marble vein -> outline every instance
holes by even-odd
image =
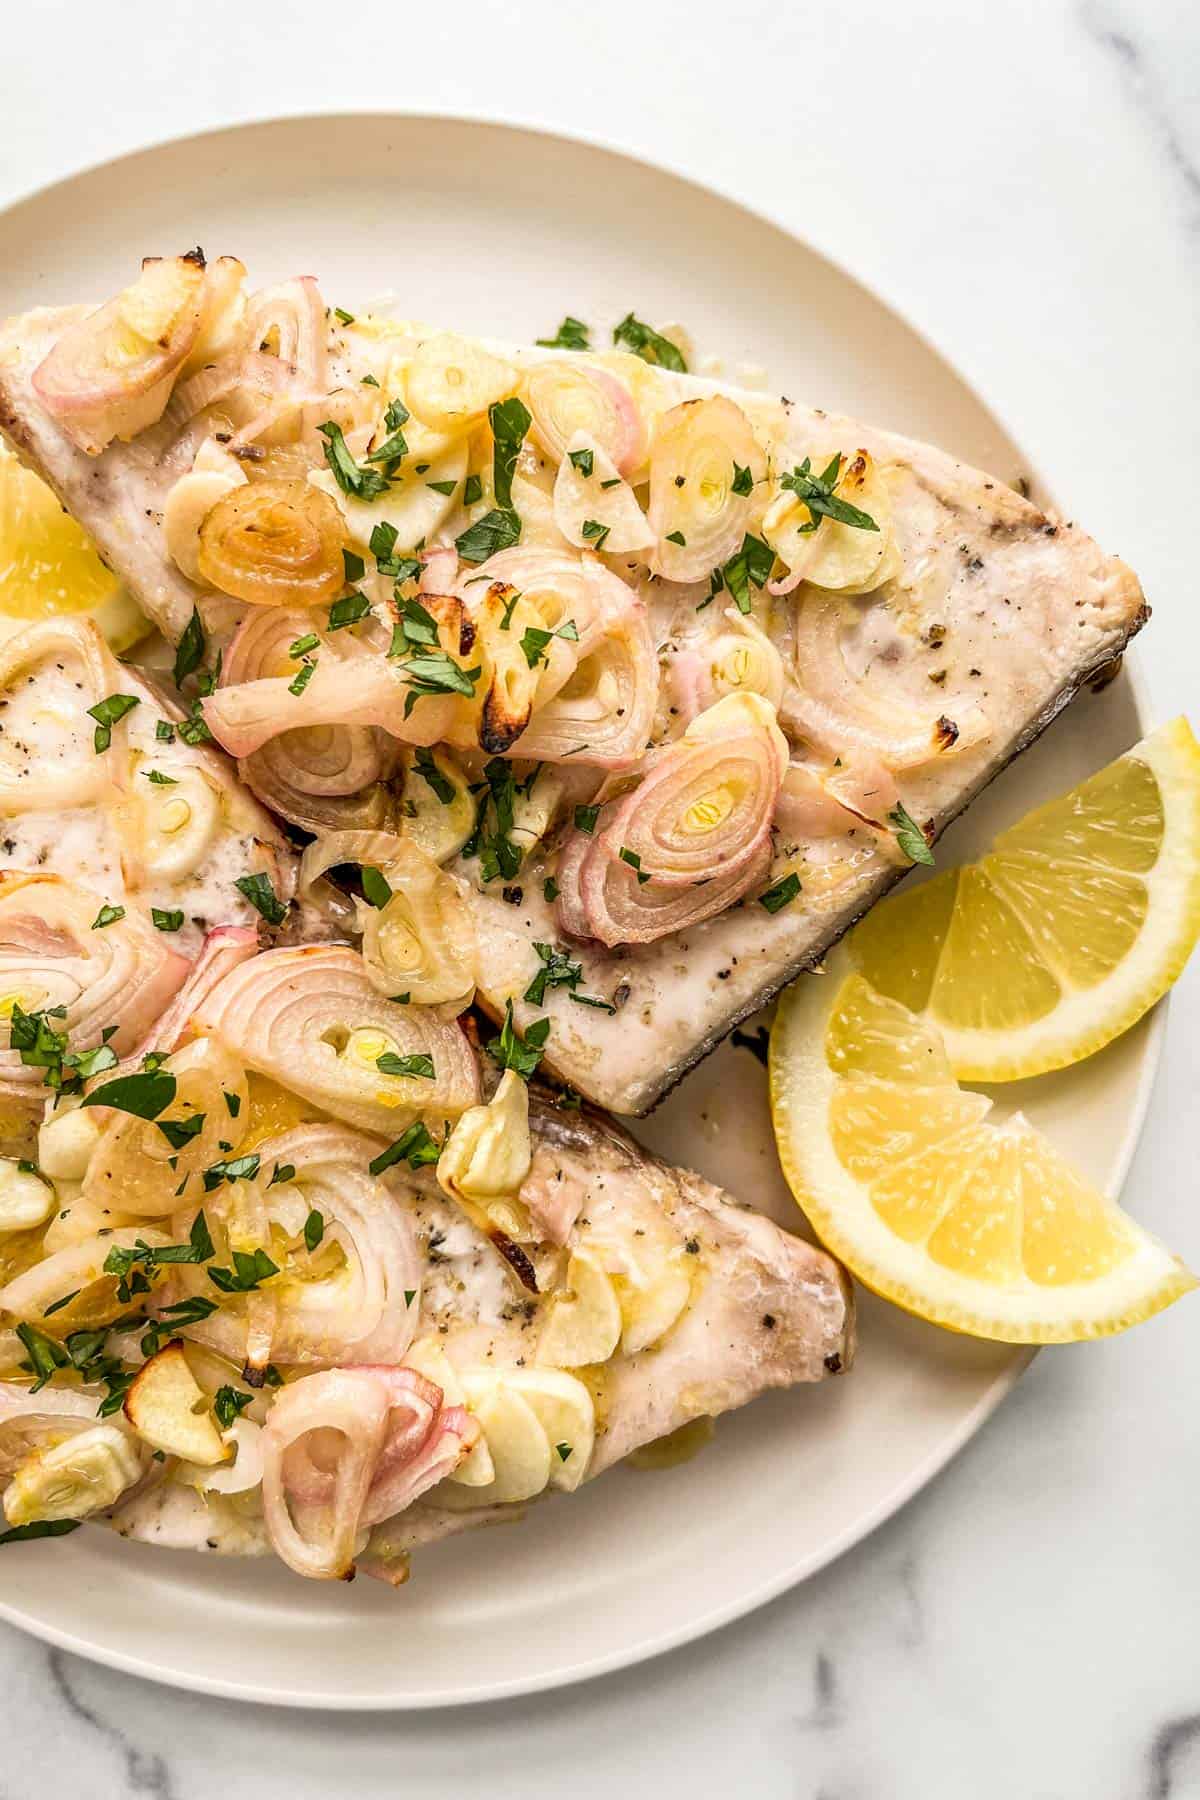
[[[1191,1774],[1195,1781],[1200,1781],[1200,1759],[1190,1759],[1188,1754],[1192,1747],[1200,1744],[1200,1712],[1165,1722],[1156,1733],[1150,1749],[1150,1777],[1145,1800],[1183,1800],[1184,1794],[1197,1792],[1196,1786],[1177,1785],[1177,1779],[1186,1773],[1179,1764],[1185,1757],[1192,1763]]]
[[[1191,229],[1200,229],[1200,167],[1190,153],[1170,108],[1163,88],[1150,67],[1149,59],[1140,45],[1102,0],[1088,0],[1082,10],[1082,21],[1092,39],[1115,57],[1121,68],[1126,86],[1138,108],[1149,120],[1186,196],[1186,220]]]
[[[50,1649],[47,1658],[48,1668],[55,1690],[73,1716],[92,1729],[117,1750],[124,1762],[127,1796],[147,1796],[149,1800],[178,1800],[169,1769],[161,1756],[144,1752],[130,1740],[117,1725],[96,1715],[76,1694],[72,1685],[66,1655],[58,1649]]]

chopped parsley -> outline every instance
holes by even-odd
[[[543,897],[547,904],[553,903],[557,898],[560,892],[557,881],[552,876],[546,878],[543,883]]]
[[[424,485],[445,497],[452,496],[458,484],[453,478],[446,480],[429,481]]]
[[[735,460],[733,465],[734,473],[731,489],[733,494],[744,497],[752,493],[754,483],[750,467],[738,465]]]
[[[236,1250],[232,1251],[232,1267],[210,1267],[207,1272],[209,1280],[221,1291],[227,1293],[247,1293],[257,1290],[262,1282],[279,1273],[279,1267],[260,1246],[251,1253]]]
[[[463,504],[469,506],[476,503],[482,498],[482,482],[479,474],[472,474],[467,477],[463,491]]]
[[[416,748],[413,760],[413,769],[428,785],[443,805],[453,804],[456,790],[453,783],[438,766],[429,748]]]
[[[643,885],[650,880],[650,875],[642,871],[640,855],[626,847],[621,847],[618,858],[636,872],[639,884]]]
[[[374,1176],[378,1176],[402,1160],[414,1169],[437,1162],[441,1148],[432,1137],[424,1123],[419,1121],[409,1126],[403,1134],[369,1163],[369,1172]]]
[[[355,591],[333,602],[330,607],[328,617],[328,627],[331,632],[342,629],[359,622],[368,615],[371,609],[368,597],[359,590]]]
[[[674,343],[638,319],[631,311],[613,330],[613,342],[628,349],[645,361],[681,373],[687,373],[687,364],[682,354]]]
[[[371,501],[383,494],[389,485],[387,476],[372,468],[359,466],[347,447],[341,427],[331,420],[317,426],[318,433],[324,438],[324,451],[327,463],[340,489],[348,495],[363,501]]]
[[[611,527],[589,518],[582,523],[581,534],[584,539],[593,544],[597,550],[602,550],[607,539],[610,534]]]
[[[276,1163],[271,1176],[267,1184],[268,1189],[278,1184],[285,1184],[294,1180],[296,1173],[295,1165],[288,1163]]]
[[[301,667],[295,676],[288,684],[288,691],[294,696],[299,697],[303,692],[311,680],[317,666],[315,660],[305,659]]]
[[[569,461],[584,479],[590,479],[593,473],[594,463],[594,454],[592,448],[585,448],[569,453]]]
[[[162,931],[178,931],[182,927],[184,920],[184,914],[182,909],[162,909],[152,906],[151,911],[152,921],[155,927]]]
[[[202,665],[206,653],[207,639],[197,607],[193,607],[189,621],[179,639],[173,666],[173,678],[176,686],[181,688],[186,678]]]
[[[106,1043],[85,1052],[74,1052],[63,1055],[63,1070],[70,1070],[82,1081],[91,1080],[97,1075],[117,1066],[118,1060],[110,1045]]]
[[[156,769],[142,771],[148,781],[155,785],[178,785],[178,780]]]
[[[376,1058],[376,1066],[382,1074],[397,1077],[435,1079],[435,1068],[432,1059],[426,1054],[401,1055],[389,1052]]]
[[[461,559],[473,565],[485,561],[492,555],[517,543],[521,534],[521,522],[512,504],[512,481],[520,449],[532,422],[531,414],[520,399],[515,396],[489,407],[489,422],[493,436],[493,489],[497,505],[458,537],[456,544]]]
[[[230,1185],[239,1180],[253,1180],[258,1175],[261,1165],[261,1158],[258,1152],[253,1152],[230,1159],[218,1160],[203,1171],[203,1182],[206,1193],[214,1191],[224,1183]]]
[[[516,1032],[513,1020],[513,1008],[511,999],[506,1002],[505,1019],[499,1036],[489,1041],[486,1046],[487,1052],[502,1069],[512,1069],[525,1080],[529,1080],[539,1066],[550,1029],[550,1021],[547,1017],[530,1025],[523,1037]]]
[[[252,1393],[234,1388],[228,1385],[223,1385],[217,1391],[214,1397],[213,1408],[217,1423],[224,1430],[228,1430],[245,1409],[252,1403],[254,1397]]]
[[[792,902],[800,893],[801,885],[798,875],[792,871],[759,896],[759,904],[770,913],[777,913]]]
[[[102,929],[125,918],[125,910],[123,906],[104,903],[90,929],[95,930]]]
[[[279,899],[268,875],[262,871],[237,878],[233,885],[269,925],[276,926],[282,924],[287,915],[288,905]]]
[[[615,1014],[617,1009],[614,1004],[600,997],[582,994],[572,991],[567,997],[574,1003],[610,1014]]]
[[[912,818],[900,802],[887,815],[900,849],[913,863],[932,867],[935,863],[934,856],[922,829]]]
[[[574,990],[582,978],[582,964],[571,959],[565,949],[559,946],[535,941],[533,947],[541,964],[524,992],[524,1000],[533,1006],[544,1007],[546,989],[563,986]]]
[[[579,351],[586,351],[590,349],[589,327],[583,322],[569,314],[561,320],[554,338],[535,339],[535,343],[540,347],[556,348]]]
[[[574,810],[574,824],[577,829],[589,835],[594,834],[601,806],[597,805],[578,805]]]
[[[384,426],[389,435],[365,460],[369,463],[385,463],[392,466],[408,454],[408,447],[402,431],[403,425],[408,422],[410,415],[403,403],[397,399],[388,404],[384,417]],[[391,471],[390,466],[388,472],[390,478]]]
[[[168,743],[173,743],[175,738],[175,730],[172,724],[164,720],[157,720],[155,730],[156,741]]]
[[[107,751],[110,746],[113,726],[141,703],[139,697],[115,692],[87,709],[88,714],[97,722],[94,737],[94,749],[97,754]]]
[[[751,610],[750,584],[760,590],[769,579],[776,555],[771,546],[752,534],[746,533],[740,550],[718,571],[714,571],[710,599],[725,585],[741,613],[748,614]]]
[[[146,1120],[155,1120],[175,1099],[177,1085],[175,1076],[166,1070],[156,1068],[118,1077],[88,1094],[81,1103],[83,1107],[107,1106]]]
[[[288,655],[291,660],[298,660],[320,647],[320,640],[317,634],[310,632],[294,640],[289,647]]]
[[[156,1121],[157,1127],[175,1152],[180,1151],[203,1130],[206,1118],[205,1114],[199,1113],[183,1119],[160,1119]]]
[[[365,574],[365,562],[356,552],[343,548],[342,552],[345,580],[348,585],[353,585],[362,580]]]
[[[808,524],[798,527],[800,532],[805,534],[817,531],[823,517],[863,530],[878,532],[879,526],[869,514],[836,496],[835,489],[841,472],[842,456],[837,452],[820,475],[812,475],[810,459],[806,456],[801,465],[780,479],[780,487],[795,493],[808,509],[811,516]]]
[[[385,907],[392,897],[392,889],[382,871],[373,865],[363,864],[360,869],[360,877],[363,896],[369,905],[380,910]]]
[[[684,535],[681,531],[677,530],[666,535],[666,541],[681,547],[686,547],[686,539]]]
[[[303,1234],[306,1247],[310,1253],[315,1252],[322,1242],[325,1234],[325,1221],[323,1215],[316,1209],[312,1209],[307,1216],[303,1230]]]
[[[35,1521],[0,1532],[0,1546],[10,1544],[38,1539],[65,1536],[80,1528],[81,1521],[72,1519],[52,1519]]]
[[[527,628],[520,641],[529,669],[535,668],[540,660],[545,660],[546,649],[555,637],[572,642],[578,642],[579,636],[575,620],[569,619],[554,631],[536,627]]]

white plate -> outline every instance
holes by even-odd
[[[246,1699],[351,1708],[439,1706],[548,1688],[634,1662],[713,1629],[793,1585],[862,1537],[930,1479],[991,1413],[1028,1361],[1028,1354],[928,1329],[866,1296],[858,1367],[848,1379],[771,1397],[720,1423],[715,1443],[690,1465],[655,1475],[618,1470],[572,1499],[535,1508],[526,1523],[420,1552],[409,1588],[305,1583],[278,1566],[222,1562],[123,1544],[99,1529],[5,1554],[0,1615],[74,1651],[154,1679]],[[257,281],[314,271],[329,302],[352,308],[394,288],[411,314],[518,341],[551,333],[565,312],[610,324],[631,308],[650,320],[681,319],[736,379],[740,361],[763,364],[782,391],[938,442],[1007,479],[1029,469],[1016,445],[975,395],[918,335],[848,276],[783,231],[713,193],[604,149],[506,127],[425,117],[328,117],[243,127],[150,150],[71,179],[18,205],[0,222],[0,313],[115,292],[142,254],[202,246],[243,256]],[[761,1068],[747,1051],[726,1043],[640,1130],[646,1141],[793,1225],[797,1220],[774,1155]],[[1148,1022],[1078,1069],[1021,1086],[1020,1104],[1095,1180],[1116,1191],[1135,1145],[1161,1034]],[[946,855],[971,854],[996,828],[1123,750],[1143,732],[1137,697],[1127,678],[1072,710],[984,796],[946,842]]]

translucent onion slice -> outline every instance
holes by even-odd
[[[659,686],[659,668],[655,645],[644,609],[639,605],[582,657],[569,681],[544,705],[540,704],[509,754],[522,758],[558,762],[570,759],[583,765],[619,769],[632,766],[644,753],[655,717]]]
[[[204,581],[199,562],[201,525],[218,502],[235,489],[246,485],[247,477],[235,463],[230,471],[193,469],[175,482],[167,496],[164,509],[164,533],[168,554],[182,573],[195,583]]]
[[[92,928],[103,902],[101,896],[50,875],[1,875],[0,880],[0,1014],[11,1018],[14,1001],[27,1012],[66,1007],[66,1016],[52,1021],[53,1028],[67,1033],[72,1052],[96,1048],[108,1027],[116,1027],[109,1040],[118,1055],[128,1053],[143,1037],[183,983],[190,966],[134,908],[99,932]],[[0,1049],[0,1093],[38,1105],[43,1095],[43,1068],[23,1065],[16,1049]]]
[[[515,391],[518,378],[515,367],[471,340],[443,332],[422,341],[408,366],[406,381],[406,402],[417,419],[434,430],[458,434],[483,421],[491,405]]]
[[[414,1005],[440,1007],[453,1017],[471,1003],[476,981],[476,946],[471,914],[457,884],[407,838],[386,833],[340,832],[322,837],[307,848],[300,862],[300,891],[305,894],[328,869],[351,862],[379,870],[392,892],[383,908],[361,903],[358,908],[364,968],[379,991],[387,996],[405,992]]]
[[[629,479],[643,467],[646,450],[646,433],[640,412],[629,389],[614,374],[595,366],[556,358],[534,367],[527,380],[526,394],[537,437],[557,463],[563,459],[576,436],[582,434],[589,443],[599,446],[621,475]]]
[[[639,884],[636,873],[628,864],[592,850],[579,864],[578,895],[570,899],[564,886],[558,900],[558,918],[562,930],[597,939],[608,947],[652,942],[700,923],[719,914],[762,883],[770,867],[771,853],[769,837],[758,854],[730,877],[721,873],[704,883],[687,887],[667,886],[651,881]],[[583,935],[574,928],[581,915],[587,925]],[[564,855],[558,880],[563,881],[562,867],[574,868]]]
[[[238,258],[222,256],[206,267],[196,340],[180,371],[181,378],[186,378],[198,370],[244,351],[248,340],[248,308],[245,288],[246,268]]]
[[[779,650],[754,619],[731,607],[725,611],[729,625],[706,648],[708,704],[729,695],[747,693],[759,695],[775,709],[781,704],[784,688],[784,669]]]
[[[401,828],[403,837],[432,862],[444,863],[459,852],[474,830],[477,806],[467,775],[453,754],[442,747],[436,747],[424,758],[412,752],[406,753]]]
[[[197,563],[202,578],[224,593],[256,605],[312,605],[333,599],[346,583],[343,562],[344,526],[337,508],[328,497],[303,482],[265,481],[230,490],[219,500],[200,526]]]
[[[390,1139],[419,1115],[438,1127],[476,1101],[479,1077],[471,1047],[460,1028],[426,1009],[387,1001],[377,992],[356,952],[339,945],[313,945],[266,952],[227,976],[197,1012],[197,1028],[216,1034],[250,1067],[272,1077],[344,1122]],[[392,1056],[430,1058],[435,1076],[391,1074],[377,1067],[380,1056]]]
[[[85,1305],[86,1290],[103,1281],[113,1285],[113,1278],[104,1274],[104,1263],[113,1248],[132,1248],[138,1239],[152,1247],[160,1247],[170,1241],[168,1236],[153,1227],[123,1227],[102,1230],[82,1241],[51,1254],[0,1288],[0,1309],[24,1320],[37,1320],[44,1317],[48,1308],[67,1294],[80,1296],[80,1306]]]
[[[160,419],[169,399],[173,378],[197,342],[205,277],[203,257],[147,258],[138,280],[105,306],[68,327],[34,373],[32,382],[40,400],[73,442],[90,455],[97,455],[117,436],[127,441]]]
[[[263,1509],[268,1535],[277,1554],[297,1573],[316,1579],[347,1578],[353,1573],[355,1546],[371,1480],[385,1440],[390,1409],[388,1390],[366,1370],[344,1369],[307,1376],[279,1391],[263,1432]],[[296,1482],[320,1499],[297,1500],[290,1491]]]
[[[764,476],[765,460],[746,414],[729,398],[718,395],[684,402],[664,414],[657,424],[651,449],[649,522],[657,537],[655,571],[671,581],[700,581],[739,550],[753,513],[753,492],[734,491],[739,469],[748,469],[751,485]]]
[[[400,1513],[456,1467],[479,1436],[479,1427],[463,1407],[445,1405],[441,1390],[411,1369],[364,1367],[323,1372],[289,1384],[276,1398],[264,1432],[263,1514],[273,1548],[296,1572],[315,1578],[346,1578],[352,1574],[355,1545],[360,1529]]]
[[[554,516],[559,531],[572,545],[616,555],[645,549],[654,544],[655,535],[632,490],[604,449],[584,431],[577,431],[568,441],[554,487]]]
[[[96,1395],[78,1389],[42,1388],[34,1395],[22,1381],[0,1380],[0,1479],[8,1479],[26,1458],[49,1439],[55,1441],[93,1427],[96,1422]],[[18,1345],[21,1357],[27,1357],[24,1345]]]
[[[662,886],[684,886],[706,881],[716,872],[722,881],[737,875],[768,843],[777,794],[788,759],[788,746],[775,721],[773,710],[759,696],[727,696],[695,721],[681,740],[660,752],[642,781],[616,804],[597,842],[597,851],[624,862]]]
[[[208,725],[224,748],[239,758],[248,757],[282,733],[333,726],[380,727],[403,741],[420,744],[438,741],[450,728],[458,707],[454,696],[423,697],[406,717],[405,704],[411,691],[403,679],[402,666],[342,632],[337,638],[323,635],[324,621],[317,615],[280,608],[251,612],[237,631],[224,662],[221,686],[202,703]],[[292,642],[309,634],[322,638],[312,675],[298,694],[292,686],[302,664],[289,654]],[[442,632],[442,645],[457,645],[457,635],[447,625]],[[289,771],[289,779],[301,787],[303,776]]]
[[[112,751],[104,756],[95,752],[93,725],[85,710],[110,694],[129,691],[128,675],[114,659],[92,619],[45,619],[0,643],[0,694],[5,700],[5,730],[0,736],[0,812],[52,811],[87,805],[102,797],[119,776],[121,751],[129,734],[125,720],[111,726]],[[25,719],[13,707],[14,698],[37,702],[27,725],[40,754],[31,757],[26,741]],[[26,678],[37,669],[43,678],[35,685]],[[46,727],[56,727],[51,739]],[[57,697],[58,705],[44,704]]]
[[[952,721],[936,710],[937,701],[922,707],[897,697],[894,678],[882,692],[869,669],[860,671],[847,656],[862,618],[857,608],[838,597],[813,589],[804,593],[795,618],[793,678],[782,709],[791,732],[825,748],[830,761],[848,749],[877,757],[894,771],[916,767],[976,743],[986,733],[986,722],[978,709],[960,710]]]
[[[348,830],[324,834],[306,847],[300,861],[297,884],[298,895],[303,898],[309,896],[315,886],[329,869],[343,865],[370,866],[381,871],[402,852],[401,838],[396,833],[387,831]]]
[[[312,832],[385,829],[391,817],[392,801],[387,788],[377,781],[367,782],[359,791],[343,795],[308,792],[306,771],[310,756],[304,740],[323,737],[374,738],[375,733],[353,727],[321,726],[309,731],[284,732],[238,763],[239,775],[256,797],[293,825]],[[350,756],[353,766],[354,746],[349,745]]]
[[[848,594],[861,594],[872,590],[898,571],[899,561],[892,524],[892,503],[884,469],[864,450],[860,450],[844,461],[835,489],[836,496],[873,518],[879,530],[871,531],[823,516],[813,531],[813,517],[807,505],[789,490],[779,490],[764,514],[762,534],[789,571],[785,577],[769,585],[771,593],[787,594],[803,582]]]
[[[206,934],[199,954],[186,979],[171,1002],[133,1052],[133,1058],[138,1061],[152,1051],[174,1051],[190,1033],[192,1017],[196,1009],[216,984],[233,969],[258,952],[259,936],[256,926],[221,925]]]
[[[126,887],[131,891],[153,882],[179,883],[195,872],[208,855],[220,832],[224,829],[222,797],[216,774],[198,765],[181,767],[168,786],[145,781],[132,784],[114,811],[121,846],[121,864]]]
[[[306,1125],[260,1143],[261,1172],[256,1182],[265,1226],[276,1225],[286,1237],[299,1237],[313,1210],[320,1214],[325,1225],[318,1252],[300,1251],[283,1264],[282,1280],[271,1282],[272,1312],[267,1360],[309,1365],[360,1362],[400,1364],[413,1338],[419,1314],[422,1264],[410,1212],[399,1202],[384,1179],[370,1176],[367,1167],[380,1146],[337,1125]],[[245,1359],[247,1318],[224,1308],[219,1323],[236,1361]],[[272,1180],[275,1169],[294,1169],[286,1183]]]
[[[325,309],[317,282],[313,277],[301,277],[258,292],[249,301],[247,316],[247,336],[252,349],[272,354],[293,370],[293,378],[298,387],[312,391],[324,391],[327,387],[327,325]]]
[[[237,1146],[244,1134],[248,1091],[242,1066],[223,1043],[204,1037],[171,1054],[163,1067],[176,1078],[176,1095],[160,1118],[169,1125],[191,1126],[196,1119],[203,1121],[197,1134],[178,1142],[155,1122],[122,1112],[112,1114],[93,1152],[84,1181],[83,1194],[93,1204],[139,1218],[164,1218],[184,1204],[202,1205],[204,1194],[201,1172],[228,1154],[221,1144]]]
[[[477,978],[477,950],[471,912],[456,882],[409,842],[403,842],[399,853],[383,869],[393,895],[384,908],[360,907],[359,914],[363,932],[362,955],[368,975],[382,994],[408,993],[414,1004],[435,1007],[453,1015],[463,1011],[472,1001]]]

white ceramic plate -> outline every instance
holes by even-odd
[[[634,1662],[720,1626],[794,1584],[864,1536],[932,1477],[1000,1402],[1029,1356],[929,1329],[865,1296],[859,1362],[850,1378],[771,1397],[719,1424],[716,1440],[693,1464],[655,1475],[618,1470],[572,1499],[535,1508],[524,1525],[456,1540],[418,1555],[409,1587],[304,1583],[279,1566],[223,1562],[125,1544],[97,1529],[5,1554],[0,1615],[57,1644],[146,1677],[241,1698],[353,1709],[446,1705],[551,1687]],[[314,271],[329,302],[353,308],[394,289],[410,314],[517,341],[551,333],[565,312],[609,325],[631,308],[652,321],[681,320],[736,380],[742,361],[764,365],[779,390],[935,441],[1008,480],[1030,471],[1018,448],[971,390],[907,324],[803,243],[712,192],[601,148],[495,125],[415,117],[328,117],[248,126],[148,150],[39,192],[0,220],[0,313],[113,293],[142,254],[202,246],[243,256],[256,282]],[[747,1051],[727,1043],[639,1131],[647,1142],[792,1225],[798,1222],[774,1154],[761,1067]],[[1148,1023],[1078,1069],[1021,1086],[1020,1105],[1097,1181],[1116,1191],[1133,1150],[1160,1038]],[[943,857],[972,853],[997,828],[1123,750],[1142,733],[1137,696],[1127,677],[1076,708],[992,787],[947,841]]]

